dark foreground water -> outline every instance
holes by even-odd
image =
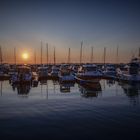
[[[10,86],[8,81],[0,82],[0,139],[61,139],[72,139],[70,140],[77,139],[113,139],[129,139],[133,140],[136,139],[140,139],[140,96],[139,98],[140,90],[140,85],[129,85],[115,82],[111,81],[102,81],[98,84],[94,85],[93,87],[88,89],[77,84],[73,85],[60,85],[56,82],[51,81],[39,83],[38,87],[21,86],[15,87]]]

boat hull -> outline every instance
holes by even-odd
[[[73,75],[69,75],[71,76],[59,76],[59,82],[62,83],[66,83],[69,82],[67,83],[71,82],[75,82],[75,79]]]
[[[11,81],[12,86],[13,85],[20,84],[20,85],[25,84],[31,84],[33,82],[30,80],[26,81]]]
[[[0,80],[9,80],[10,78],[10,76],[8,75],[0,75]]]
[[[102,77],[100,76],[75,76],[76,81],[82,83],[80,84],[84,83],[82,84],[87,83],[99,83]]]
[[[120,81],[130,83],[140,83],[140,75],[134,75],[122,74],[124,75],[120,75],[118,78]]]

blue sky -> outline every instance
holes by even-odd
[[[140,2],[137,0],[91,0],[93,1],[85,0],[74,1],[72,0],[38,0],[28,0],[30,1],[22,0],[2,0],[0,6],[0,45],[3,47],[5,54],[8,50],[12,50],[15,46],[20,53],[25,50],[30,52],[32,57],[34,48],[39,52],[40,45],[40,41],[42,40],[45,48],[45,43],[48,42],[50,47],[50,57],[52,57],[52,50],[55,45],[57,53],[57,58],[58,62],[66,60],[68,50],[69,46],[73,52],[73,61],[79,61],[79,55],[80,43],[83,39],[84,43],[84,61],[88,61],[89,59],[90,50],[91,46],[95,46],[95,61],[102,61],[102,52],[105,45],[108,51],[108,62],[111,56],[115,61],[114,55],[110,55],[112,50],[115,55],[115,50],[117,45],[119,45],[120,55],[120,59],[123,61],[128,61],[133,53],[137,54],[138,47],[140,47],[140,14]],[[7,57],[4,58],[8,61],[11,57],[8,51]],[[65,55],[60,55],[63,53]]]

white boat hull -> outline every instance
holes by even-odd
[[[72,75],[69,75],[65,76],[59,76],[59,81],[62,82],[74,82],[75,81],[75,77]]]

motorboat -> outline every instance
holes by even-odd
[[[54,65],[53,67],[52,65],[52,69],[50,75],[52,79],[54,78],[58,78],[59,71],[59,67]]]
[[[107,66],[106,64],[104,71],[103,72],[103,76],[104,78],[108,78],[115,79],[116,78],[116,74],[117,74],[115,66],[112,64],[108,64]]]
[[[12,76],[10,80],[11,80],[11,84],[20,84],[31,83],[32,79],[32,75],[31,68],[26,66],[21,66],[17,68],[17,72],[15,72]]]
[[[60,84],[60,92],[63,93],[69,93],[70,92],[70,88],[73,87],[74,87],[74,83],[68,82],[70,83],[66,83]]]
[[[118,71],[118,79],[121,81],[132,83],[134,82],[138,82],[139,84],[140,80],[140,60],[137,58],[133,58],[130,62],[126,70],[125,71],[121,70]]]
[[[78,71],[79,67],[79,65],[72,65],[71,67],[71,71],[73,75],[76,75]]]
[[[8,74],[8,68],[3,64],[1,64],[0,67],[0,80],[4,80],[9,79],[10,76]]]
[[[74,74],[73,76],[69,67],[69,65],[65,64],[64,64],[60,66],[59,77],[59,81],[60,83],[67,82],[75,82],[75,79]]]
[[[38,67],[37,74],[38,72],[38,79],[40,80],[48,78],[48,67],[46,66],[41,66],[43,67]]]
[[[95,64],[85,64],[83,65],[79,68],[78,72],[75,76],[76,80],[81,83],[87,83],[85,82],[91,83],[89,82],[94,83],[98,83],[102,77],[103,74],[102,73]]]

